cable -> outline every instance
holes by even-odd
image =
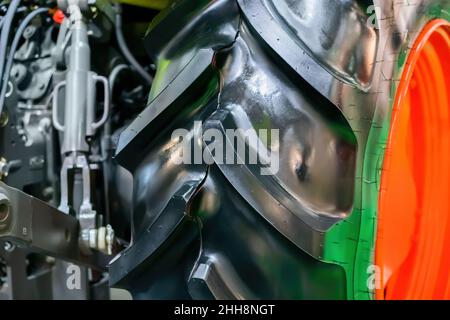
[[[19,26],[15,35],[10,49],[8,58],[5,70],[2,81],[2,85],[0,93],[0,114],[1,114],[5,100],[6,92],[12,66],[14,58],[14,56],[23,33],[25,29],[32,20],[39,14],[48,13],[48,8],[40,8],[33,11],[29,14],[24,19]]]
[[[110,88],[110,110],[109,112],[110,116],[106,122],[104,128],[104,135],[108,137],[111,135],[111,118],[113,106],[114,104],[112,103],[113,99],[114,89],[115,83],[118,76],[122,71],[129,70],[130,68],[128,65],[124,64],[120,64],[116,66],[115,66],[109,75],[108,80]]]
[[[117,77],[122,71],[130,69],[129,68],[129,66],[125,64],[120,64],[116,66],[115,66],[111,72],[108,78],[109,78],[110,88],[111,96],[113,93],[114,85]]]
[[[115,66],[109,75],[108,80],[110,88],[110,100],[111,102],[113,98],[114,88],[115,83],[118,76],[122,71],[129,70],[130,68],[128,65],[124,64],[120,64],[116,66]],[[110,117],[107,122],[105,126],[105,133],[110,136],[110,123],[111,117]],[[113,103],[110,104],[111,107],[110,114],[112,114]]]
[[[3,73],[5,60],[7,51],[9,35],[10,31],[17,9],[20,4],[21,0],[13,0],[10,4],[6,13],[2,21],[2,28],[0,38],[0,87],[5,74]],[[2,108],[2,105],[0,105],[0,113]]]
[[[153,79],[151,75],[145,71],[145,70],[134,57],[130,51],[125,41],[122,31],[122,10],[120,4],[116,4],[115,7],[116,11],[115,18],[115,28],[117,41],[121,51],[124,56],[127,60],[145,81],[150,85]]]

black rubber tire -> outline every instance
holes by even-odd
[[[373,262],[374,235],[376,228],[376,203],[379,166],[384,154],[383,145],[397,79],[404,67],[404,60],[416,35],[429,20],[440,17],[449,19],[448,1],[351,1],[276,1],[231,0],[178,1],[153,24],[145,40],[150,54],[157,63],[157,72],[150,95],[149,106],[122,134],[117,149],[116,160],[134,175],[133,244],[113,262],[110,269],[112,284],[129,290],[135,298],[298,299],[367,299],[373,297],[373,291],[367,287],[368,268]],[[174,130],[184,128],[195,137],[196,121],[202,121],[202,129],[280,129],[279,146],[268,145],[280,155],[280,169],[275,176],[260,175],[260,165],[207,163],[174,165],[173,158],[180,150],[182,143],[171,138]],[[207,142],[193,139],[192,146],[211,150]],[[308,18],[311,28],[301,24]]]

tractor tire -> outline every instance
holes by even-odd
[[[135,299],[327,299],[450,298],[450,259],[446,253],[450,245],[450,122],[449,118],[450,84],[450,0],[262,0],[176,1],[153,21],[145,39],[148,51],[157,66],[147,108],[123,131],[117,144],[116,161],[133,175],[132,239],[129,247],[110,264],[111,283],[115,286],[129,290]],[[239,150],[231,148],[233,161],[220,161],[220,153],[202,133],[210,129],[223,133],[223,152],[241,138],[249,152],[255,148],[255,141],[238,135],[229,139],[227,130],[278,130],[278,136],[261,142],[279,162],[274,174],[264,174],[264,164],[239,161]],[[188,140],[192,152],[210,156],[210,161],[176,162]],[[183,139],[174,139],[173,133],[181,128],[187,132]]]

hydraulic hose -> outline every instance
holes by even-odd
[[[7,52],[9,36],[12,24],[17,10],[22,0],[13,0],[10,4],[6,13],[4,17],[1,22],[2,24],[0,39],[0,87],[2,87],[5,77],[7,82],[10,75],[5,75],[3,71],[4,71],[5,60]],[[0,103],[0,113],[1,114],[3,103]],[[5,90],[6,92],[6,87]]]
[[[125,41],[122,31],[122,10],[120,4],[116,4],[115,7],[116,11],[115,18],[115,28],[117,41],[119,46],[122,53],[126,59],[133,67],[140,76],[150,85],[153,79],[151,75],[147,72],[145,70],[139,63],[132,54],[129,49]]]

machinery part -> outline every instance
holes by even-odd
[[[418,36],[410,53],[396,94],[381,178],[380,187],[378,228],[376,244],[376,263],[380,268],[380,286],[377,292],[377,299],[450,299],[450,278],[447,271],[450,270],[450,260],[447,254],[447,245],[450,240],[450,199],[450,172],[449,167],[450,122],[448,115],[450,104],[450,61],[450,22],[439,18],[429,23]]]
[[[87,131],[87,135],[94,135],[95,131],[101,127],[105,124],[109,116],[110,105],[109,101],[110,97],[109,86],[109,81],[106,77],[95,75],[97,74],[92,74],[90,78],[94,81],[90,83],[91,87],[89,88],[95,88],[96,83],[102,83],[104,91],[103,94],[104,98],[103,105],[104,106],[102,115],[99,121],[95,121],[95,114],[94,103],[91,104],[90,108],[88,107],[88,111],[87,116],[88,114],[87,123],[88,124]],[[92,94],[89,95],[92,96]]]
[[[0,150],[5,164],[2,168],[3,176],[3,181],[20,190],[34,188],[39,185],[41,190],[47,189],[44,199],[48,200],[54,190],[48,189],[52,182],[53,174],[51,118],[51,113],[47,97],[54,68],[50,57],[46,57],[54,47],[51,35],[52,28],[46,24],[46,14],[48,9],[41,8],[28,13],[20,24],[12,42],[6,64],[6,73],[3,77],[5,86],[1,95],[4,100],[2,117],[3,121],[0,133],[2,138]],[[24,43],[16,50],[22,38]],[[38,192],[33,195],[44,196]],[[36,25],[42,26],[38,29]]]
[[[86,128],[84,136],[86,137],[90,137],[94,135],[96,130],[103,126],[106,122],[109,116],[110,104],[109,102],[110,96],[108,79],[102,76],[98,76],[96,73],[90,72],[87,79],[87,93]],[[55,128],[59,131],[64,132],[65,130],[64,124],[59,123],[59,118],[58,111],[60,108],[58,104],[58,95],[61,89],[66,86],[66,81],[62,81],[55,86],[54,89],[52,99],[53,103],[52,114],[52,120]],[[97,83],[102,83],[104,90],[103,97],[104,95],[104,109],[100,120],[96,121],[94,120],[95,112],[95,101],[96,94],[95,92]],[[74,122],[73,120],[68,122]]]
[[[105,270],[110,258],[98,252],[93,252],[87,255],[83,253],[80,248],[78,239],[79,229],[79,225],[77,219],[69,215],[63,213],[41,201],[5,184],[0,181],[0,238],[26,247],[36,252],[91,267],[95,269]]]
[[[0,38],[0,83],[2,84],[0,87],[3,88],[4,86],[4,81],[8,81],[9,73],[4,74],[5,61],[6,57],[7,45],[10,33],[11,26],[16,13],[17,9],[20,4],[21,0],[13,0],[8,8],[8,10],[5,16],[2,20],[2,26]],[[0,114],[3,108],[3,103],[0,107]]]
[[[13,63],[13,58],[20,40],[25,30],[28,25],[36,16],[40,14],[47,13],[48,9],[44,8],[40,8],[32,12],[24,19],[19,27],[11,45],[10,54],[7,60],[5,71],[5,75],[2,84],[0,95],[0,114],[4,104],[7,89],[7,85]]]
[[[61,89],[66,85],[66,81],[60,81],[54,88],[52,98],[53,105],[52,110],[52,122],[55,129],[59,131],[64,132],[64,125],[59,122],[59,118],[58,111],[60,109],[58,103],[58,95]]]
[[[88,41],[86,22],[84,22],[81,10],[76,4],[72,4],[69,8],[71,24],[70,28],[71,32],[71,43],[76,45],[72,45],[70,52],[70,60],[68,63],[68,71],[66,77],[66,83],[64,113],[64,140],[62,149],[62,153],[67,154],[71,152],[88,152],[89,150],[86,140],[86,115],[88,102],[86,98],[88,95],[88,76],[91,71],[90,60],[90,47]]]
[[[46,8],[42,8],[37,12],[33,10],[27,18],[31,20],[21,22],[25,27],[23,34],[19,33],[22,30],[18,30],[13,41],[12,49],[8,58],[8,63],[14,62],[11,67],[7,65],[7,70],[11,69],[11,76],[14,80],[16,84],[19,97],[24,100],[37,100],[42,98],[46,95],[51,84],[51,77],[55,69],[51,55],[54,45],[52,37],[53,27],[45,28],[32,25],[26,25],[41,13],[41,21],[45,21],[44,13],[48,12]],[[24,39],[23,43],[15,53],[15,43],[19,42],[20,36]]]
[[[130,290],[135,298],[236,298],[249,296],[257,298],[374,299],[379,274],[374,255],[377,224],[380,175],[393,101],[408,54],[417,36],[428,22],[437,18],[449,19],[450,2],[443,0],[410,2],[406,1],[283,1],[223,1],[176,2],[153,24],[146,37],[146,46],[157,67],[147,108],[122,132],[116,154],[118,163],[134,174],[133,240],[130,246],[111,263],[111,284]],[[262,164],[220,162],[207,138],[198,139],[196,123],[201,123],[200,130],[215,129],[222,134],[231,129],[279,129],[279,142],[263,144],[273,153],[279,156],[279,171],[271,176],[261,175]],[[174,160],[182,148],[183,141],[172,138],[171,133],[180,128],[186,129],[192,147],[209,153],[214,161],[210,163],[178,163]],[[180,192],[194,183],[196,188],[185,201],[177,201]],[[251,150],[254,146],[250,140],[245,145]],[[195,43],[188,35],[197,34]]]
[[[0,297],[13,299],[60,298],[84,299],[108,297],[106,264],[117,248],[117,239],[110,223],[109,211],[102,212],[111,199],[102,196],[101,186],[102,171],[115,172],[110,150],[104,153],[101,144],[104,140],[103,127],[111,116],[109,84],[107,78],[98,74],[107,73],[123,61],[111,44],[111,33],[114,20],[114,11],[108,0],[85,1],[70,0],[58,2],[66,11],[66,16],[57,8],[41,8],[40,3],[13,1],[7,3],[9,13],[1,22],[4,56],[2,60],[2,100],[3,111],[0,116],[0,128],[1,178],[11,187],[8,191],[25,203],[14,205],[13,211],[2,211],[1,221],[8,222],[12,212],[16,220],[33,227],[36,234],[30,239],[26,238],[14,228],[2,235],[7,245],[0,247],[1,268],[6,270],[6,276],[1,275]],[[73,266],[64,259],[81,265],[81,289],[73,291],[66,286],[67,268]],[[109,59],[97,59],[91,63],[91,47],[105,54],[114,62],[109,66]],[[71,243],[60,244],[57,238],[65,234],[66,228],[71,228]],[[109,122],[109,134],[118,127],[116,120],[123,110],[117,108],[114,121]],[[136,81],[134,72],[130,72],[125,94]],[[59,201],[69,216],[56,209]],[[128,96],[128,104],[136,103],[135,96]],[[54,21],[48,14],[61,13]],[[9,33],[16,34],[9,43]],[[119,226],[121,233],[129,227]],[[97,90],[100,85],[104,88],[97,95]],[[52,119],[56,128],[59,132],[53,130]],[[123,84],[123,79],[119,79],[118,84]],[[117,214],[117,209],[113,208],[113,214]],[[46,4],[52,7],[53,1]],[[63,149],[67,144],[70,150]],[[74,122],[63,121],[68,118]]]
[[[43,256],[39,256],[30,252],[20,248],[8,241],[5,242],[1,241],[0,245],[3,249],[0,253],[0,263],[2,263],[1,273],[2,277],[2,285],[0,285],[0,299],[4,300],[9,299],[17,299],[21,300],[26,299],[52,299],[52,272],[53,262],[47,257]],[[30,288],[38,288],[43,290],[30,290]]]
[[[98,234],[100,230],[101,238],[105,237],[102,227],[102,219],[93,208],[92,200],[93,196],[91,185],[91,166],[88,161],[90,151],[89,140],[100,127],[104,125],[109,115],[109,102],[110,96],[108,79],[98,75],[91,71],[91,56],[87,26],[83,12],[88,11],[86,1],[69,0],[59,2],[62,9],[67,11],[71,23],[69,27],[71,45],[66,80],[56,85],[53,94],[53,122],[56,129],[63,132],[64,141],[61,152],[64,156],[63,164],[61,170],[61,197],[59,209],[67,214],[74,212],[80,221],[80,233],[81,243],[87,255],[92,248],[97,249],[99,244],[108,252],[112,251],[110,245],[106,245],[104,239],[98,240]],[[74,208],[77,204],[72,201],[76,196],[70,193],[75,181],[71,179],[70,170],[76,175],[81,170],[82,190],[82,202],[80,208]],[[103,114],[100,120],[95,121],[96,101],[96,86],[97,82],[102,83],[104,90]],[[64,124],[60,124],[58,117],[58,92],[65,87]],[[60,31],[66,34],[66,30]]]

